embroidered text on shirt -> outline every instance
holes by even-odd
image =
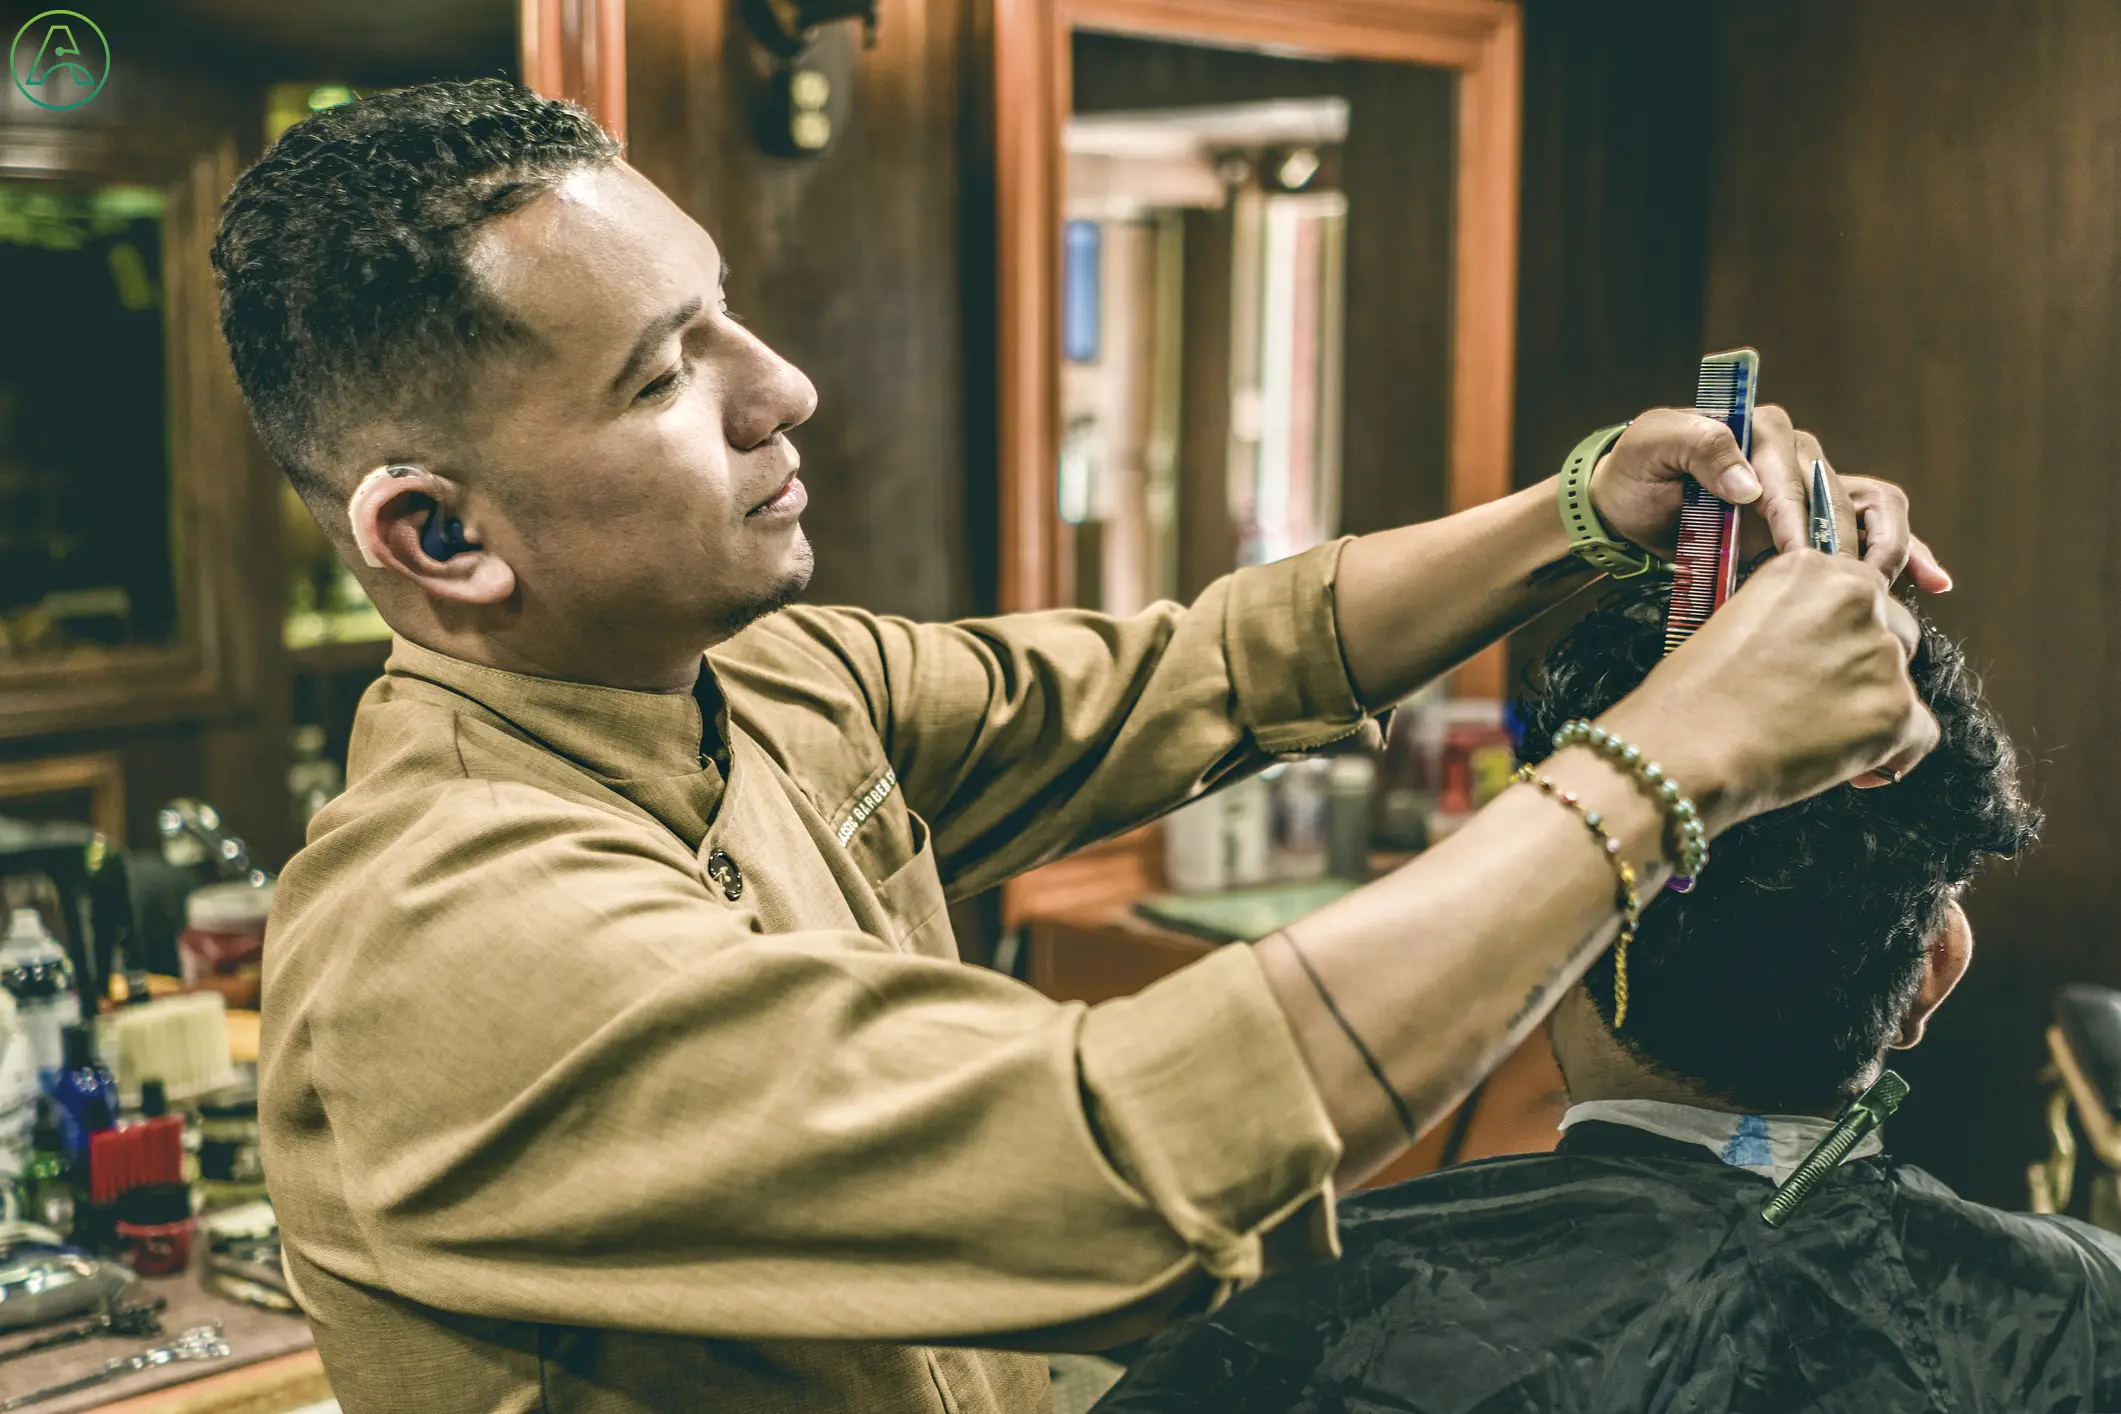
[[[844,847],[859,828],[888,796],[897,784],[895,770],[887,767],[883,775],[855,804],[847,818],[842,821],[837,831],[838,842]]]

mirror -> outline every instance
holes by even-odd
[[[1071,38],[1071,114],[1063,126],[1062,437],[1057,484],[1064,602],[1128,614],[1159,598],[1190,598],[1227,569],[1284,558],[1330,538],[1436,517],[1446,508],[1450,363],[1453,78],[1447,71],[1396,64],[1319,59],[1078,30]]]
[[[0,739],[213,714],[247,702],[256,663],[246,653],[250,611],[242,587],[260,559],[252,538],[239,534],[256,487],[254,439],[219,346],[208,254],[220,201],[238,170],[232,141],[187,145],[175,125],[117,146],[87,126],[0,124],[0,285],[11,303],[10,340],[0,351]]]
[[[162,304],[163,194],[156,189],[129,185],[0,181],[0,287],[10,292],[12,338],[0,342],[0,662],[63,658],[80,652],[171,643],[177,618]]]
[[[1508,489],[1521,14],[1508,0],[1454,0],[1356,13],[1329,0],[1053,0],[997,10],[997,62],[1012,93],[1050,95],[997,110],[1000,263],[1002,608],[1078,606],[1126,615],[1162,598],[1188,599],[1230,568],[1279,559],[1331,538],[1429,519],[1503,495]],[[1493,695],[1502,677],[1499,652],[1459,671],[1460,690]]]
[[[995,8],[996,128],[1000,606],[1006,612],[1068,605],[1127,615],[1161,599],[1189,599],[1231,568],[1279,559],[1337,536],[1429,520],[1509,491],[1522,13],[1512,0],[1446,0],[1360,8],[1329,0],[1028,0]],[[1080,910],[1141,897],[1157,874],[1151,827],[1010,883],[1003,917],[1018,923],[1061,901]],[[1454,673],[1454,694],[1499,697],[1505,660],[1497,647]]]

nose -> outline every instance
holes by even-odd
[[[748,345],[741,374],[731,381],[738,395],[731,400],[727,415],[727,438],[737,450],[749,450],[769,442],[776,434],[799,425],[810,417],[817,406],[817,392],[805,374],[746,330],[742,335]]]

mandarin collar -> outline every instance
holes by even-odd
[[[612,782],[699,775],[717,744],[729,740],[726,707],[711,725],[704,720],[700,694],[719,702],[720,692],[710,680],[707,692],[644,692],[512,673],[434,652],[399,636],[385,665],[385,675],[423,680],[470,700],[545,748]],[[701,671],[705,678],[713,672],[703,657]]]

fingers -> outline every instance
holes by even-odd
[[[1679,468],[1719,497],[1732,504],[1748,504],[1760,497],[1761,483],[1727,425],[1700,413],[1677,413],[1684,421],[1674,427],[1682,439]]]
[[[1801,458],[1797,431],[1783,408],[1769,403],[1756,409],[1753,420],[1752,464],[1760,489],[1756,509],[1765,520],[1777,552],[1788,552],[1808,546],[1808,495],[1809,461]]]
[[[1912,536],[1906,495],[1897,485],[1869,478],[1848,478],[1851,497],[1855,505],[1863,543],[1863,558],[1891,581],[1897,578],[1909,561]]]
[[[1882,785],[1895,784],[1917,766],[1937,744],[1940,737],[1940,728],[1934,715],[1925,704],[1918,703],[1909,720],[1908,729],[1901,743],[1882,765],[1856,782],[1860,788],[1867,788],[1866,781]]]
[[[1900,741],[1884,762],[1852,780],[1851,784],[1858,789],[1868,789],[1897,784],[1935,745],[1939,737],[1938,723],[1926,705],[1915,698],[1914,708]],[[1885,626],[1901,644],[1903,662],[1911,659],[1920,640],[1921,630],[1911,611],[1888,593],[1882,593],[1880,599]],[[1909,697],[1914,697],[1912,682],[1906,682]]]
[[[1918,537],[1910,539],[1907,569],[1912,582],[1926,593],[1939,594],[1949,592],[1955,584],[1951,576],[1940,563],[1928,545]]]
[[[1911,611],[1888,593],[1882,593],[1880,601],[1882,605],[1886,628],[1900,641],[1903,652],[1903,661],[1911,660],[1920,641],[1921,630]]]

